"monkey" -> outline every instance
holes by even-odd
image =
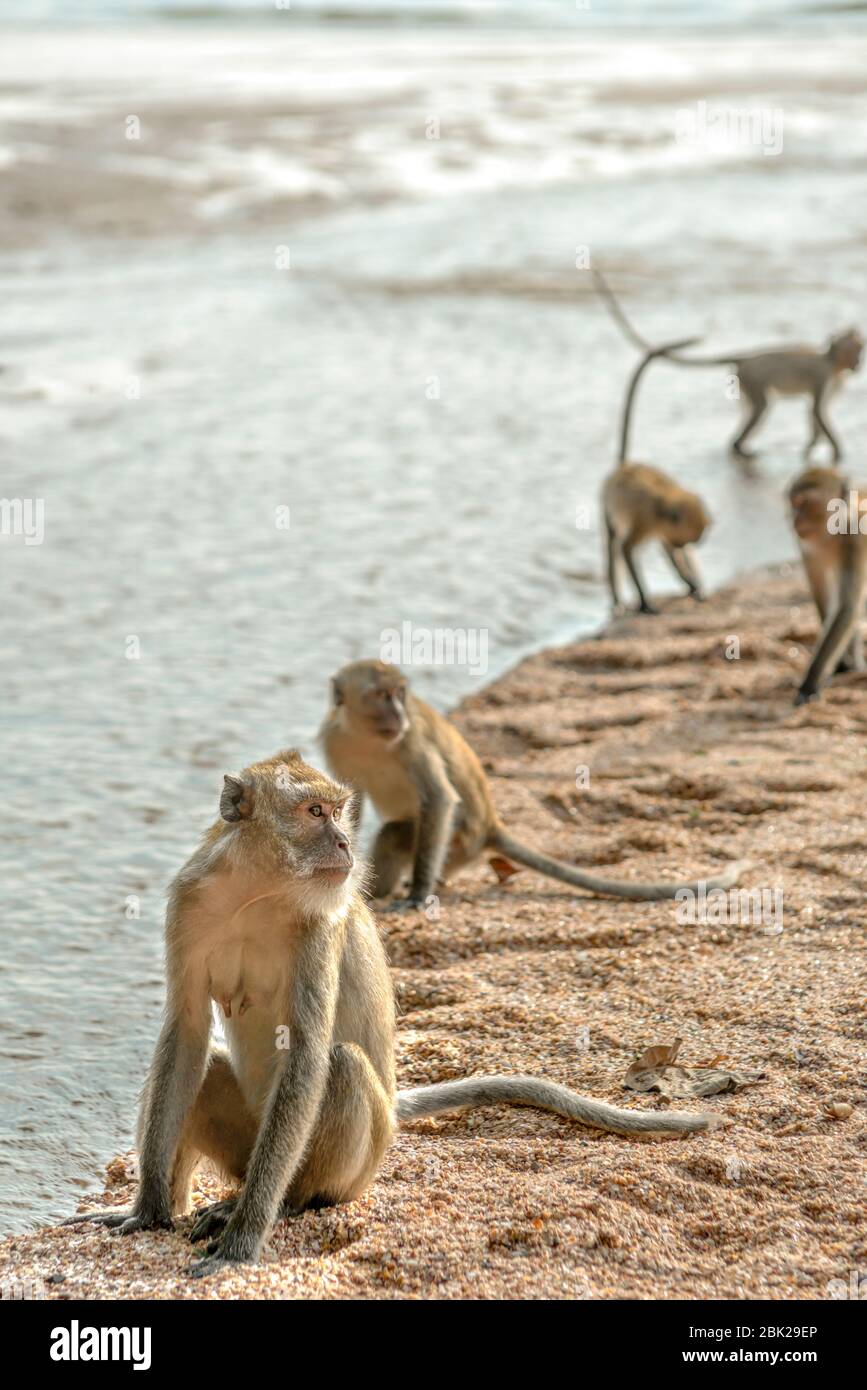
[[[754,452],[743,447],[765,415],[774,397],[806,395],[810,401],[810,420],[813,428],[802,454],[807,460],[823,435],[831,446],[833,462],[838,463],[842,457],[842,449],[824,414],[824,406],[841,387],[845,374],[859,370],[865,341],[854,327],[831,338],[824,349],[798,344],[748,354],[693,359],[672,354],[668,360],[687,366],[729,365],[734,369],[747,409],[744,424],[729,446],[732,453],[743,459],[754,458]]]
[[[377,660],[360,660],[345,666],[331,679],[331,705],[318,735],[331,773],[369,796],[383,820],[372,851],[372,897],[383,898],[396,893],[407,871],[411,879],[408,897],[400,906],[422,908],[443,882],[488,851],[561,882],[606,895],[633,900],[673,899],[680,889],[698,890],[698,883],[628,882],[598,878],[533,850],[511,835],[496,813],[481,762],[452,723],[412,693],[399,668]],[[707,882],[707,888],[730,888],[751,864],[736,861]]]
[[[730,451],[744,460],[755,456],[744,446],[765,415],[774,396],[809,396],[812,431],[804,450],[804,458],[808,459],[823,435],[831,446],[834,464],[842,458],[841,447],[824,414],[824,405],[841,386],[847,372],[854,373],[860,368],[865,342],[858,330],[852,327],[832,337],[824,349],[798,344],[786,345],[767,351],[700,358],[683,357],[674,352],[666,354],[669,360],[683,366],[706,366],[727,365],[734,368],[747,408],[747,419],[730,445]],[[650,347],[630,323],[601,273],[595,270],[594,279],[612,314],[629,340],[644,352]]]
[[[238,1195],[198,1210],[189,1236],[194,1244],[208,1240],[205,1256],[187,1270],[197,1278],[257,1259],[276,1219],[355,1199],[370,1185],[398,1124],[445,1111],[507,1103],[549,1110],[594,1128],[622,1135],[678,1135],[715,1128],[724,1121],[716,1114],[630,1111],[579,1096],[562,1085],[533,1076],[480,1076],[397,1091],[394,1054],[395,1007],[385,953],[375,922],[361,892],[365,868],[353,853],[349,828],[351,790],[306,764],[292,748],[224,778],[219,817],[171,885],[166,918],[167,995],[163,1023],[142,1098],[139,1126],[140,1177],[133,1207],[80,1213],[64,1224],[96,1223],[122,1234],[173,1227],[173,1218],[188,1211],[195,1167],[205,1156],[242,1185]],[[217,1045],[211,1037],[212,1005],[221,1009],[228,1046]]]
[[[602,506],[605,528],[608,583],[614,612],[621,611],[618,571],[621,558],[625,562],[639,597],[639,613],[654,614],[659,611],[647,598],[634,553],[638,546],[651,539],[659,539],[672,566],[692,597],[701,601],[705,596],[690,547],[701,539],[711,522],[700,496],[682,487],[662,471],[647,465],[627,462],[631,410],[641,377],[651,361],[695,340],[680,341],[648,349],[633,373],[625,400],[617,465],[602,487]]]
[[[867,577],[867,536],[860,528],[859,495],[837,469],[813,467],[800,474],[787,489],[793,524],[809,584],[821,624],[821,634],[794,702],[797,706],[817,698],[831,671],[860,671],[865,668],[860,623]],[[838,530],[832,523],[832,512],[844,522]]]

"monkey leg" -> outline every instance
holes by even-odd
[[[605,523],[606,529],[606,542],[607,574],[613,609],[616,611],[620,608],[618,563],[619,555],[619,542],[614,529],[606,517]]]
[[[639,597],[639,611],[643,613],[654,614],[659,611],[648,602],[634,556],[635,542],[628,541],[623,543],[622,550],[623,556]]]
[[[413,820],[386,822],[377,833],[372,856],[373,879],[371,890],[372,896],[378,898],[390,896],[399,887],[402,879],[411,867],[414,855],[416,827]]]
[[[835,673],[860,672],[865,669],[865,664],[863,648],[863,640],[860,628],[857,628],[849,645],[835,668]]]
[[[839,462],[842,456],[842,452],[838,441],[827,422],[823,413],[823,395],[816,395],[813,402],[814,442],[817,442],[821,434],[825,436],[832,448],[833,460],[835,464]]]
[[[686,585],[690,595],[698,599],[703,598],[701,586],[691,555],[686,547],[676,547],[664,542],[664,548],[675,571]]]
[[[752,409],[741,431],[732,442],[731,447],[732,452],[746,458],[751,456],[749,451],[745,450],[743,446],[751,433],[755,430],[767,411],[769,402],[766,395],[763,393],[757,396],[750,397]]]
[[[313,1135],[302,1164],[286,1195],[282,1214],[349,1201],[361,1194],[372,1181],[391,1138],[394,1125],[393,1106],[366,1053],[357,1044],[337,1044],[331,1049],[329,1074],[326,1092]]]
[[[238,1180],[243,1178],[256,1136],[258,1122],[243,1096],[227,1053],[223,1048],[213,1047],[200,1091],[185,1123],[174,1161],[171,1184],[173,1215],[183,1214],[190,1208],[192,1179],[201,1157],[208,1157],[227,1175]]]

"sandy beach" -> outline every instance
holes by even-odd
[[[837,677],[820,702],[795,711],[791,698],[816,626],[795,566],[749,576],[702,605],[674,599],[657,619],[620,618],[599,637],[540,652],[462,704],[455,718],[484,758],[501,812],[521,835],[567,861],[625,877],[689,876],[735,857],[754,861],[743,887],[780,895],[774,920],[678,922],[675,903],[633,904],[585,896],[523,872],[501,887],[485,865],[444,895],[440,919],[382,917],[399,1006],[398,1061],[401,1086],[500,1069],[543,1073],[588,1095],[635,1107],[663,1106],[659,1096],[630,1096],[622,1087],[628,1066],[644,1048],[683,1039],[679,1060],[690,1067],[711,1061],[764,1078],[748,1088],[677,1106],[710,1109],[728,1122],[716,1131],[679,1140],[636,1141],[592,1133],[542,1113],[503,1109],[416,1123],[402,1130],[369,1194],[356,1203],[277,1225],[264,1262],[199,1284],[183,1277],[191,1255],[183,1230],[120,1239],[89,1228],[43,1229],[0,1243],[0,1281],[48,1298],[823,1299],[843,1296],[867,1260],[865,1226],[864,1004],[867,950],[858,917],[867,843],[864,792],[867,681]],[[110,1164],[104,1201],[125,1205],[131,1194],[129,1157]],[[195,1200],[220,1193],[217,1178],[203,1177]]]

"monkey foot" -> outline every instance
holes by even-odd
[[[397,899],[386,905],[376,909],[377,913],[381,915],[387,913],[391,914],[400,913],[411,911],[422,911],[425,905],[425,901],[407,897],[408,898]]]
[[[642,614],[653,615],[658,615],[660,610],[655,606],[648,603],[644,603],[639,606],[637,611]]]
[[[817,699],[819,694],[818,690],[808,689],[803,688],[798,691],[794,701],[795,706],[797,707]]]
[[[228,1259],[217,1254],[212,1254],[187,1267],[185,1272],[189,1277],[196,1278],[208,1277],[225,1269],[237,1268],[242,1261]]]
[[[99,1225],[123,1235],[131,1234],[138,1231],[164,1229],[173,1230],[173,1221],[166,1217],[145,1217],[128,1210],[108,1210],[80,1214],[64,1220],[59,1224],[66,1226],[88,1223]]]

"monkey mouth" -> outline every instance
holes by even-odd
[[[375,730],[379,737],[389,742],[394,742],[403,736],[407,726],[405,722],[394,720],[387,722],[383,721],[376,723]]]
[[[319,866],[316,870],[316,876],[326,878],[337,881],[341,881],[347,878],[350,874],[354,866],[354,861],[348,862],[345,860],[339,863],[332,863]]]

